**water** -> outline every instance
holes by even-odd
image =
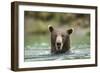
[[[35,46],[28,46],[25,48],[24,61],[28,62],[37,61],[44,61],[59,60],[65,60],[80,59],[89,59],[90,57],[90,49],[89,45],[85,44],[83,46],[83,44],[78,46],[74,46],[72,47],[70,52],[67,52],[63,54],[53,55],[50,53],[50,48],[48,44],[44,43],[43,43],[39,46],[38,47],[35,43]]]
[[[67,52],[63,54],[56,55],[52,55],[50,52],[51,48],[50,47],[50,35],[26,35],[25,37],[25,41],[24,46],[25,48],[24,51],[25,49],[24,54],[24,61],[28,62],[37,61],[44,61],[59,60],[66,60],[81,59],[89,59],[90,57],[90,36],[84,35],[85,36],[81,35],[76,35],[72,34],[74,35],[70,36],[71,37],[70,41],[71,39],[71,51],[69,52]]]

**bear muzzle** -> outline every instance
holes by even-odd
[[[58,42],[57,45],[58,49],[60,49],[61,45],[62,44]]]
[[[56,50],[58,51],[62,50],[62,44],[63,46],[62,42],[57,42],[56,45]]]
[[[56,51],[57,49],[58,51],[62,50],[63,42],[62,44],[62,39],[61,35],[57,35],[56,40],[56,44],[55,42],[56,47]]]

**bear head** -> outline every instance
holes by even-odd
[[[54,26],[49,25],[48,28],[51,34],[51,52],[54,53],[63,53],[69,50],[70,46],[70,35],[73,31],[73,29],[63,30],[65,29],[57,29],[52,27]]]

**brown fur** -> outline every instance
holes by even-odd
[[[70,50],[70,34],[71,34],[73,30],[72,29],[66,30],[62,31],[64,30],[55,29],[51,26],[49,26],[49,30],[51,33],[51,53],[55,54],[64,53]],[[55,42],[56,44],[56,38],[58,34],[62,36],[63,44],[62,50],[58,51],[59,50],[56,50]]]

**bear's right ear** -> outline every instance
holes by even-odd
[[[52,26],[53,25],[48,25],[48,28],[51,33],[54,29]]]
[[[73,29],[68,29],[67,32],[69,35],[73,32]]]

